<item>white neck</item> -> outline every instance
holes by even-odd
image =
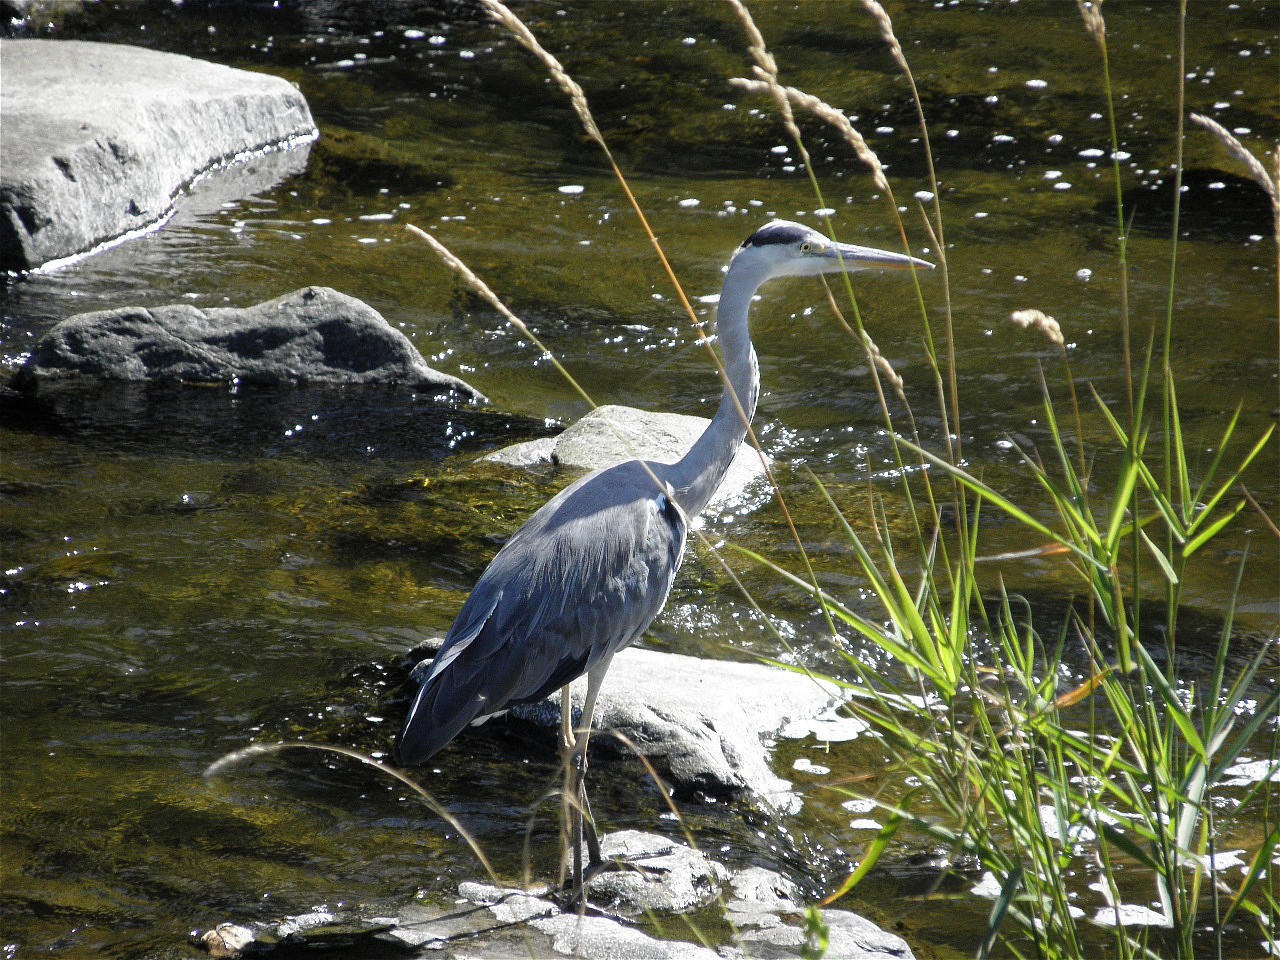
[[[690,520],[701,513],[721,483],[745,437],[756,408],[760,389],[759,369],[750,338],[748,311],[755,291],[769,277],[748,258],[737,257],[730,266],[717,309],[717,331],[725,374],[725,386],[714,418],[686,455],[670,467],[667,476],[674,489],[677,501]]]

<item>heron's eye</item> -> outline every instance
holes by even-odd
[[[800,244],[799,249],[800,253],[805,254],[811,253],[812,245],[811,241],[805,240]]]

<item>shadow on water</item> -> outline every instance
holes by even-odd
[[[16,431],[54,437],[91,449],[138,455],[182,455],[234,460],[292,456],[319,459],[376,458],[380,461],[429,461],[547,434],[546,422],[493,412],[478,406],[454,404],[394,387],[363,386],[355,388],[319,387],[229,390],[225,387],[109,382],[54,386],[31,398],[11,392],[0,393],[0,423]]]

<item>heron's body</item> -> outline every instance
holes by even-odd
[[[503,547],[477,582],[435,658],[419,666],[421,687],[400,743],[401,758],[410,763],[430,757],[472,722],[513,705],[541,700],[638,639],[661,610],[685,551],[685,517],[666,492],[656,486],[641,461],[628,461],[585,476],[544,504]],[[649,469],[670,469],[660,464],[648,464]]]
[[[815,275],[867,267],[932,266],[907,256],[832,242],[807,226],[775,220],[751,236],[736,253],[728,270],[718,308],[718,335],[727,381],[715,417],[687,454],[673,465],[632,460],[587,475],[544,504],[498,553],[474,587],[435,658],[414,670],[420,686],[401,733],[398,750],[402,762],[417,763],[430,758],[471,722],[520,703],[539,700],[583,674],[590,676],[582,725],[588,728],[595,697],[611,656],[639,638],[662,609],[684,554],[688,520],[699,515],[718,487],[744,438],[759,395],[759,373],[748,329],[748,310],[757,288],[774,277]]]

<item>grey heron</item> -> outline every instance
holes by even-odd
[[[771,279],[852,271],[868,268],[932,268],[932,264],[909,256],[833,241],[802,224],[776,219],[755,232],[733,253],[717,308],[717,332],[726,378],[716,415],[686,455],[673,464],[632,460],[596,471],[571,484],[536,511],[499,551],[470,593],[434,659],[418,664],[411,677],[420,683],[398,739],[397,752],[402,764],[420,764],[436,754],[468,725],[516,704],[539,701],[585,673],[589,679],[577,733],[565,717],[564,738],[576,769],[575,873],[581,897],[581,826],[586,807],[582,779],[595,702],[612,656],[638,639],[663,608],[685,551],[688,522],[703,510],[719,486],[745,436],[759,396],[760,377],[748,325],[749,308],[758,288]],[[593,867],[600,862],[593,829],[587,842]]]

